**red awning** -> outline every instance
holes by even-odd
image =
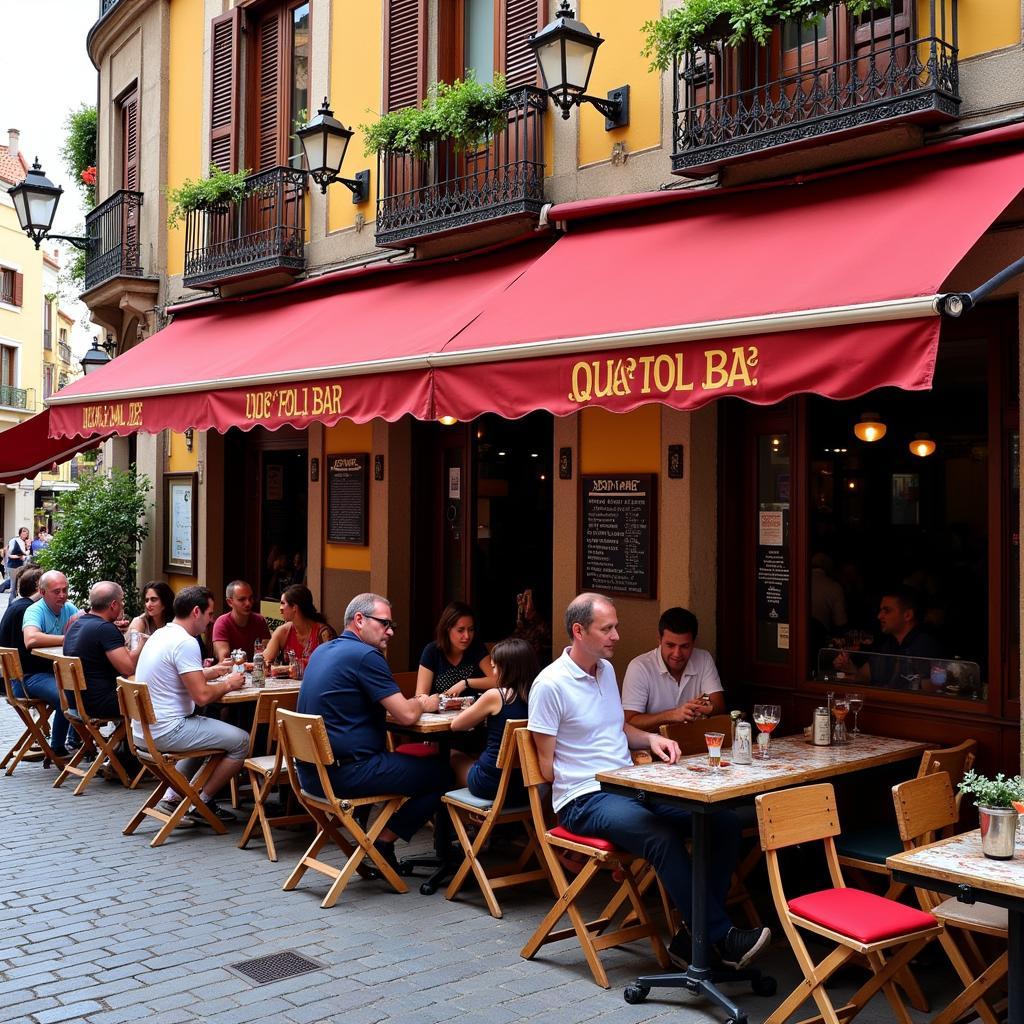
[[[656,207],[619,201],[628,212],[574,221],[558,242],[529,244],[455,262],[364,271],[332,283],[179,315],[170,327],[52,399],[53,431],[69,436],[88,432],[268,426],[412,416],[470,418],[486,411],[514,418],[540,408],[563,415],[593,404],[621,412],[655,400],[685,410],[727,394],[765,405],[802,391],[845,399],[884,385],[920,390],[930,386],[939,332],[934,300],[945,278],[1018,193],[1024,180],[1024,133],[1017,131],[920,152],[917,158],[767,187],[693,191]]]
[[[50,410],[44,410],[19,424],[0,433],[0,484],[7,484],[34,477],[39,472],[50,469],[54,464],[61,464],[81,452],[97,447],[107,435],[94,436],[84,439],[50,438]]]

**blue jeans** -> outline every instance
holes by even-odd
[[[69,729],[69,724],[61,709],[55,676],[51,673],[35,673],[25,676],[23,683],[23,690],[28,697],[45,701],[54,709],[51,725],[50,745],[58,755],[65,750]]]
[[[331,765],[327,770],[335,794],[338,798],[395,794],[410,797],[389,821],[388,827],[406,842],[440,809],[442,795],[454,787],[454,781],[447,758],[414,756],[389,752],[383,752],[348,763]],[[311,766],[299,762],[298,773],[303,789],[322,796],[318,776]]]
[[[562,826],[575,834],[607,839],[626,851],[643,858],[654,867],[660,880],[688,925],[692,923],[692,866],[683,841],[691,835],[691,813],[674,805],[642,803],[634,797],[610,793],[596,792],[576,798],[558,812]],[[707,933],[710,942],[719,942],[733,925],[724,908],[738,856],[741,834],[739,823],[731,812],[721,811],[709,816],[707,824],[710,860],[708,866]]]

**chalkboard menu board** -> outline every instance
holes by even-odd
[[[582,589],[616,594],[655,598],[656,474],[617,475],[581,476],[582,502],[580,557]]]
[[[327,542],[359,545],[366,545],[368,541],[368,479],[369,455],[365,453],[331,455],[327,456]]]

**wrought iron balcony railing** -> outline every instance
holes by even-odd
[[[58,345],[58,355],[61,362],[67,364],[71,364],[72,354],[70,346],[67,342],[60,341]]]
[[[29,410],[29,390],[18,388],[7,385],[0,385],[0,406],[10,408],[25,410]]]
[[[478,149],[461,153],[443,139],[431,144],[429,153],[424,159],[401,153],[386,153],[378,162],[378,196],[376,218],[377,245],[402,245],[427,236],[446,233],[471,225],[526,214],[538,216],[544,202],[543,116],[547,106],[547,94],[533,87],[521,87],[510,92],[507,101],[507,127],[484,140]]]
[[[120,0],[100,0],[100,12],[99,16],[102,18],[106,13],[120,2]]]
[[[932,123],[956,119],[960,104],[957,52],[957,0],[927,0],[924,5],[908,0],[892,0],[886,8],[852,19],[842,4],[835,4],[823,15],[802,25],[788,22],[778,27],[767,44],[695,49],[676,64],[674,80],[674,123],[673,172],[692,175],[708,173],[731,161],[782,146],[808,145],[823,137],[868,130],[885,122]]]
[[[282,270],[297,273],[304,269],[306,171],[280,166],[247,177],[245,194],[241,201],[212,204],[187,212],[185,220],[185,260],[183,282],[187,287],[207,288],[267,271]]]
[[[144,273],[140,263],[140,211],[143,204],[143,193],[119,189],[86,216],[86,235],[89,240],[85,268],[85,290],[89,291],[106,281],[119,276],[140,277]]]

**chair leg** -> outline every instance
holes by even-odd
[[[80,771],[76,771],[87,752],[91,749],[91,745],[86,743],[84,739],[80,746],[73,752],[71,758],[65,763],[51,787],[56,789],[60,788],[70,775],[74,774],[78,775]],[[93,766],[98,760],[94,758]]]
[[[156,805],[160,800],[167,787],[167,782],[157,775],[158,786],[150,795],[142,806],[125,827],[122,833],[124,835],[132,835],[147,815]]]
[[[4,770],[9,762],[27,741],[30,745],[32,741],[31,732],[26,728],[0,761],[0,771]]]
[[[30,734],[28,740],[23,743],[6,771],[7,776],[12,775],[17,766],[29,751],[33,743],[37,744],[44,754],[44,759],[62,767],[67,759],[59,758],[50,747],[45,731],[48,727],[51,713],[48,707],[45,711],[40,710],[38,718],[33,715],[31,711],[16,707],[18,713],[26,727],[26,731]]]
[[[989,990],[1006,976],[1008,969],[1008,953],[1003,953],[1000,957],[969,983],[963,992],[933,1020],[933,1024],[952,1024],[966,1011],[973,1006],[981,1019],[987,1022],[996,1019],[985,999]]]
[[[479,855],[493,827],[493,820],[486,816],[474,840],[470,839],[460,812],[451,805],[447,806],[454,829],[464,853],[464,859],[445,893],[445,898],[450,901],[461,889],[471,869],[484,898],[490,915],[498,920],[502,917],[501,909],[489,880],[479,860]]]
[[[277,862],[276,848],[273,840],[272,831],[266,816],[265,801],[276,780],[264,778],[261,786],[261,780],[256,772],[250,769],[251,788],[254,795],[254,806],[238,844],[238,848],[245,849],[255,829],[256,824],[260,825],[269,860]]]
[[[282,886],[282,891],[290,891],[294,890],[303,876],[310,867],[317,866],[317,856],[329,837],[320,816],[310,812],[320,827],[316,836]]]

